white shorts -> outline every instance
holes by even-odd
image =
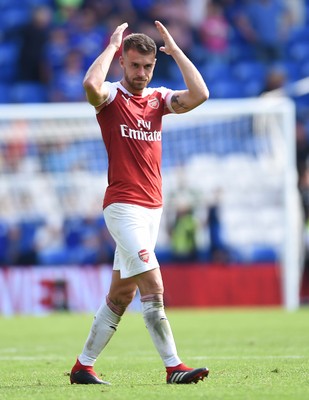
[[[113,268],[115,270],[119,270],[121,278],[128,278],[136,275],[160,267],[154,252],[157,239],[162,212],[162,208],[156,209],[150,209],[135,205],[120,203],[114,203],[104,208],[104,216],[107,227],[109,231],[116,243],[116,247]]]

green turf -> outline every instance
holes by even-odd
[[[209,378],[195,385],[166,385],[164,369],[145,328],[140,314],[130,313],[125,315],[117,332],[108,347],[97,361],[96,368],[99,375],[103,372],[103,378],[111,382],[112,386],[94,385],[70,385],[68,375],[70,369],[82,347],[92,321],[92,315],[58,314],[41,317],[24,317],[0,318],[0,400],[24,399],[39,400],[93,400],[99,399],[118,400],[177,400],[195,399],[250,400],[288,400],[309,400],[309,308],[294,313],[290,313],[279,309],[191,310],[167,310],[167,314],[172,325],[179,353],[183,360],[191,366],[197,367],[207,365],[210,369]]]

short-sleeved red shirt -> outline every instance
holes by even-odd
[[[105,105],[97,115],[97,119],[100,126],[103,140],[105,144],[108,156],[108,186],[104,197],[103,208],[114,202],[140,205],[149,208],[158,208],[162,206],[162,179],[161,174],[162,132],[162,119],[163,115],[173,112],[170,103],[172,91],[163,87],[157,88],[145,88],[142,95],[132,95],[118,82],[108,84],[110,93]]]

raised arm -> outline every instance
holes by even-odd
[[[128,23],[124,23],[118,26],[112,35],[109,43],[105,50],[101,53],[89,68],[86,74],[84,79],[83,84],[89,103],[96,107],[101,105],[106,99],[108,95],[108,91],[104,85],[105,80],[112,61],[116,52],[118,51],[121,45],[124,30],[128,27]]]
[[[184,113],[193,109],[208,99],[209,95],[208,89],[201,75],[197,69],[178,46],[164,25],[160,21],[155,21],[155,24],[164,42],[164,46],[160,46],[159,50],[173,57],[179,68],[183,76],[187,89],[176,91],[172,97],[171,102],[172,107],[176,113]]]

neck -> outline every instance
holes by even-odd
[[[141,95],[143,92],[144,88],[140,90],[136,89],[135,89],[130,85],[129,85],[125,79],[122,79],[120,82],[125,89],[134,95]]]

